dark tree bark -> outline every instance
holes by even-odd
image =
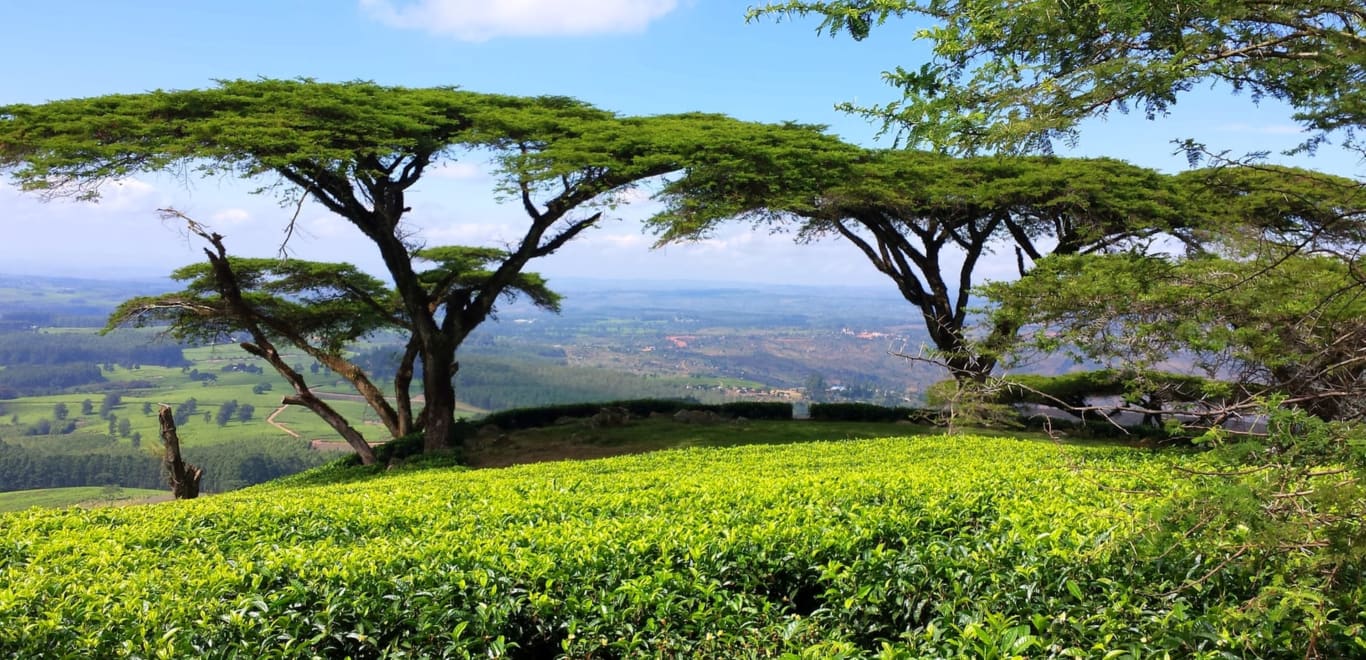
[[[201,468],[185,462],[181,454],[179,440],[172,410],[169,406],[162,405],[158,415],[161,437],[164,447],[163,464],[168,473],[169,484],[175,499],[193,499],[198,496],[203,472]]]
[[[214,247],[213,251],[205,247],[204,251],[213,269],[220,293],[224,299],[235,311],[247,331],[252,335],[253,341],[239,344],[244,350],[267,361],[295,390],[296,395],[283,398],[282,403],[304,406],[328,423],[356,452],[364,465],[374,464],[377,460],[372,448],[362,435],[340,414],[313,393],[302,376],[286,362],[266,333],[255,320],[243,298],[220,235],[204,231],[201,227],[186,218],[190,223],[190,230],[204,238]]]
[[[419,429],[414,424],[414,418],[410,388],[413,378],[415,361],[418,355],[419,349],[414,339],[410,338],[394,378],[394,389],[400,437]]]
[[[282,403],[289,405],[300,405],[315,413],[337,432],[357,454],[363,465],[371,465],[378,462],[373,449],[365,438],[343,416],[313,393],[299,373],[289,366],[273,345],[263,337],[257,337],[257,343],[244,342],[239,345],[248,352],[268,361],[293,387],[297,394],[282,398]]]

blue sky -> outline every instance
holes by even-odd
[[[83,0],[40,3],[4,3],[0,20],[0,103],[37,103],[52,99],[205,86],[220,78],[309,77],[331,81],[363,79],[404,86],[456,85],[481,92],[570,95],[624,115],[698,111],[726,113],[746,120],[820,122],[848,140],[874,146],[875,128],[832,109],[838,101],[888,102],[895,94],[880,82],[881,70],[924,61],[924,47],[910,41],[913,23],[890,24],[864,43],[815,35],[815,19],[744,21],[746,3],[704,0],[250,0],[217,2]],[[242,255],[274,255],[289,213],[234,179],[183,183],[168,177],[140,177],[109,189],[100,205],[41,201],[0,184],[0,272],[117,277],[155,277],[199,258],[196,245],[156,217],[155,208],[171,205],[225,233],[230,249]],[[789,237],[735,227],[704,243],[651,250],[638,222],[651,208],[641,202],[621,208],[614,219],[532,268],[552,277],[734,281],[887,286],[852,247],[835,242],[795,247]],[[1172,139],[1194,137],[1236,153],[1289,148],[1300,139],[1286,109],[1212,88],[1182,98],[1172,116],[1155,121],[1124,115],[1089,122],[1073,155],[1108,155],[1171,171],[1185,167],[1184,158],[1172,154]],[[521,211],[493,202],[490,179],[477,161],[444,168],[420,184],[411,220],[429,243],[496,244],[515,235]],[[378,274],[379,262],[355,231],[317,206],[301,214],[303,232],[289,243],[292,253],[303,258],[354,262]],[[1351,155],[1328,148],[1315,158],[1275,159],[1360,178],[1366,168]],[[1004,276],[1014,263],[1005,257],[983,271]]]

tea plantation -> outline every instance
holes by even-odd
[[[596,461],[551,463],[487,470],[409,467],[355,479],[334,467],[203,500],[119,509],[36,511],[0,515],[0,657],[86,657],[739,657],[1304,657],[1309,637],[1300,618],[1248,616],[1247,602],[1283,577],[1279,563],[1227,563],[1197,535],[1153,534],[1150,513],[1186,491],[1171,463],[1197,460],[1121,449],[1069,447],[1034,441],[973,437],[923,437],[661,452]],[[1362,609],[1329,602],[1313,636],[1314,651],[1334,658],[1366,655]]]

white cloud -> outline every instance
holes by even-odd
[[[159,195],[157,187],[150,183],[134,178],[123,178],[106,182],[101,186],[99,199],[93,202],[80,202],[80,204],[98,208],[104,211],[123,211],[144,210],[150,212],[159,207],[167,205],[168,199],[163,195]]]
[[[225,225],[239,225],[247,223],[251,220],[251,215],[247,210],[239,208],[228,208],[212,214],[210,218],[213,223]]]
[[[440,35],[448,35],[464,41],[482,41],[501,36],[542,36],[640,32],[652,21],[672,11],[678,4],[677,0],[408,0],[360,0],[361,7],[378,20],[394,27],[425,30]]]
[[[488,175],[478,164],[460,161],[444,161],[426,171],[428,175],[436,178],[454,180],[475,180],[484,178]]]
[[[421,235],[430,245],[453,245],[500,246],[508,243],[517,237],[515,230],[507,225],[492,223],[474,223],[466,222],[437,227],[430,227],[423,230]]]
[[[305,236],[309,238],[326,238],[348,237],[352,236],[355,229],[354,225],[336,215],[321,215],[305,219],[301,224]]]

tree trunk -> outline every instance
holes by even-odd
[[[297,397],[287,397],[284,402],[303,405],[317,414],[339,433],[357,453],[364,465],[372,465],[377,460],[371,447],[346,419],[312,393],[302,375],[289,366],[261,326],[256,320],[256,316],[244,300],[220,234],[204,232],[191,222],[191,230],[210,242],[215,250],[204,249],[212,267],[219,292],[234,310],[243,327],[252,335],[255,343],[243,342],[239,344],[243,350],[267,361],[295,390]],[[362,379],[377,396],[379,392],[362,375]],[[394,420],[392,414],[385,423],[393,428]],[[362,390],[368,400],[374,405],[372,397]]]
[[[939,354],[941,363],[950,371],[952,377],[961,384],[978,383],[985,383],[996,366],[996,359],[973,351],[964,337],[964,329],[953,316],[943,313],[936,313],[935,308],[922,308],[922,313],[929,335]]]
[[[412,383],[415,361],[418,355],[418,346],[414,338],[410,338],[394,378],[394,389],[400,436],[405,436],[415,430],[410,388]]]
[[[310,353],[325,366],[348,381],[366,401],[394,440],[405,434],[398,412],[388,403],[382,391],[371,382],[363,370],[347,360],[338,356],[319,351]]]
[[[388,214],[376,213],[369,223],[357,223],[377,245],[410,320],[412,337],[423,365],[423,391],[425,400],[421,420],[424,436],[424,454],[445,451],[453,446],[453,424],[455,408],[454,386],[451,381],[456,343],[445,336],[435,318],[437,308],[412,267],[412,258],[407,246],[395,236],[383,231],[375,231],[376,227],[395,228],[401,212],[390,208]]]
[[[424,405],[422,414],[424,431],[424,454],[445,451],[454,446],[454,425],[455,403],[453,351],[436,351],[445,355],[434,355],[424,351],[422,357],[423,361]]]
[[[297,395],[283,398],[283,403],[303,406],[314,412],[343,437],[356,452],[364,465],[374,464],[377,460],[370,445],[349,422],[332,408],[314,395],[301,375],[290,367],[264,334],[252,326],[252,333],[259,343],[242,342],[239,346],[247,352],[268,361],[285,380],[294,388]]]
[[[193,499],[198,496],[203,472],[202,468],[186,463],[181,456],[179,441],[171,407],[162,405],[158,415],[161,437],[164,447],[163,463],[169,475],[169,483],[175,499]]]

